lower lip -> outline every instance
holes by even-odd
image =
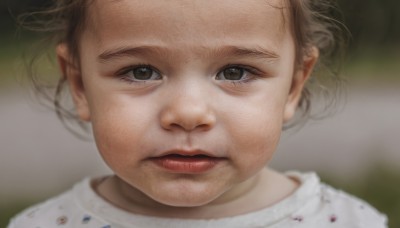
[[[200,157],[168,156],[153,158],[152,161],[157,165],[169,171],[176,173],[183,173],[190,174],[203,173],[208,171],[215,167],[217,164],[223,160],[222,158],[204,157]]]

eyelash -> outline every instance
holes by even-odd
[[[142,84],[147,83],[147,80],[137,80],[130,78],[127,74],[132,71],[139,68],[148,68],[152,70],[155,73],[162,75],[158,70],[151,65],[149,64],[138,64],[136,65],[132,65],[124,68],[120,70],[116,73],[116,76],[121,80],[130,84],[136,83],[140,83]]]
[[[218,71],[217,76],[225,70],[231,68],[237,68],[242,69],[245,73],[250,74],[246,79],[236,80],[224,80],[229,83],[230,83],[235,86],[238,85],[245,84],[256,80],[263,76],[263,72],[253,67],[245,65],[237,64],[230,64],[228,65],[223,67],[222,70]]]

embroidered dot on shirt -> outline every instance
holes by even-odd
[[[68,222],[68,218],[65,216],[62,216],[58,217],[56,221],[57,225],[64,225]]]
[[[337,216],[335,215],[331,215],[329,219],[331,223],[335,223],[337,220]]]
[[[89,223],[91,219],[91,216],[87,215],[85,215],[82,219],[82,223],[85,224]]]
[[[301,216],[296,216],[292,218],[294,219],[293,220],[297,222],[301,222],[305,219]]]

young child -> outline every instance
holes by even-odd
[[[386,227],[386,218],[366,203],[347,194],[320,183],[316,174],[292,172],[283,174],[266,167],[276,149],[283,128],[294,116],[297,109],[307,107],[305,84],[320,56],[325,56],[334,45],[330,19],[316,10],[327,6],[327,1],[295,0],[171,0],[167,1],[153,0],[59,0],[49,13],[54,14],[54,30],[59,38],[56,51],[62,75],[59,88],[67,82],[80,121],[90,122],[98,149],[103,159],[114,172],[113,176],[83,180],[68,191],[50,200],[26,210],[11,221],[9,228],[48,228],[63,227],[80,228],[167,227],[173,228],[184,227],[246,228],[251,227],[308,227],[375,228]]]

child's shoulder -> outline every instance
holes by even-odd
[[[90,213],[87,213],[84,207],[83,208],[79,198],[84,197],[85,189],[90,188],[90,179],[86,179],[76,184],[72,189],[71,189],[61,194],[36,205],[29,207],[14,217],[8,226],[8,228],[26,228],[30,227],[39,228],[56,228],[61,227],[66,228],[81,227],[78,225],[90,225],[96,224],[95,227],[106,228],[107,226],[101,223],[98,219],[94,219]],[[93,226],[84,226],[89,227]]]
[[[55,227],[66,224],[68,222],[69,218],[64,215],[64,211],[70,209],[73,205],[73,196],[72,189],[68,191],[63,193],[62,194],[38,204],[30,207],[26,209],[13,218],[9,224],[9,228],[41,227]]]
[[[293,217],[293,220],[308,227],[313,227],[316,225],[337,225],[333,227],[376,228],[382,228],[387,227],[387,217],[368,204],[368,203],[358,198],[347,193],[320,182],[318,176],[313,173],[302,174],[296,173],[290,173],[289,176],[293,175],[301,180],[303,184],[298,191],[303,191],[302,195],[309,199],[299,209]]]

